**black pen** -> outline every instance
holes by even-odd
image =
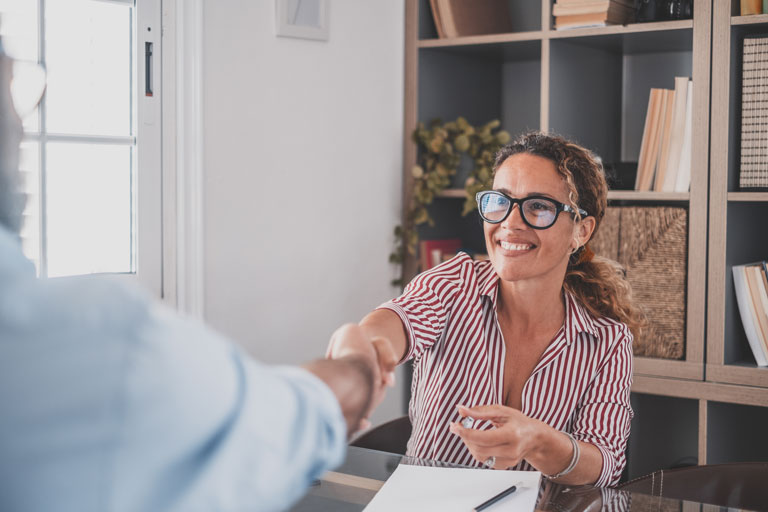
[[[509,488],[505,490],[474,508],[474,512],[479,512],[487,508],[501,500],[507,496],[515,492],[517,488],[517,485],[514,485]]]

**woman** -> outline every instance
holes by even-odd
[[[366,316],[357,328],[358,335],[369,339],[386,338],[402,361],[414,358],[412,395],[409,411],[414,430],[407,446],[411,456],[498,468],[535,469],[563,484],[615,485],[625,465],[624,453],[632,416],[629,398],[632,373],[632,340],[644,322],[641,312],[632,305],[629,287],[618,264],[595,256],[586,245],[599,226],[607,205],[607,187],[602,167],[589,151],[558,136],[530,132],[499,151],[495,162],[493,190],[478,193],[477,200],[483,222],[489,261],[473,261],[464,253],[414,278],[402,295]],[[333,337],[328,351],[331,357],[338,348]]]

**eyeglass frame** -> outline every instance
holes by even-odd
[[[551,228],[558,220],[560,213],[565,212],[573,214],[577,213],[583,218],[589,216],[589,213],[580,208],[574,209],[572,206],[565,204],[550,197],[539,195],[533,195],[522,198],[513,198],[503,192],[495,190],[480,191],[476,195],[476,201],[478,205],[478,211],[482,220],[491,224],[499,224],[508,218],[516,204],[520,211],[521,217],[525,224],[534,229],[542,230]],[[548,201],[556,205],[556,211],[552,222],[546,226],[536,226],[529,222],[522,207],[522,203],[532,199],[538,199]],[[510,201],[510,205],[505,215],[500,219],[496,221],[488,220],[482,212],[481,203],[481,197],[487,194],[495,194],[500,195]]]

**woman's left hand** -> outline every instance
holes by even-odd
[[[530,418],[517,409],[500,405],[485,405],[469,408],[458,405],[458,411],[462,417],[470,416],[476,420],[488,420],[494,425],[495,429],[481,430],[463,427],[460,423],[451,423],[449,431],[460,436],[472,455],[478,462],[483,463],[494,457],[492,467],[496,469],[506,469],[515,465],[534,454],[539,448],[539,440],[543,431],[550,427],[538,420]]]

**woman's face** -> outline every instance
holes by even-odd
[[[519,205],[514,205],[513,209],[505,220],[498,224],[484,223],[485,239],[490,260],[501,279],[505,281],[563,279],[571,252],[588,241],[594,226],[594,218],[588,217],[577,223],[571,213],[561,212],[553,225],[546,229],[533,229],[524,222],[521,216]],[[532,195],[545,196],[569,205],[566,181],[557,173],[554,162],[546,158],[525,153],[519,153],[506,159],[495,174],[493,189],[504,193],[513,198],[525,198]]]

